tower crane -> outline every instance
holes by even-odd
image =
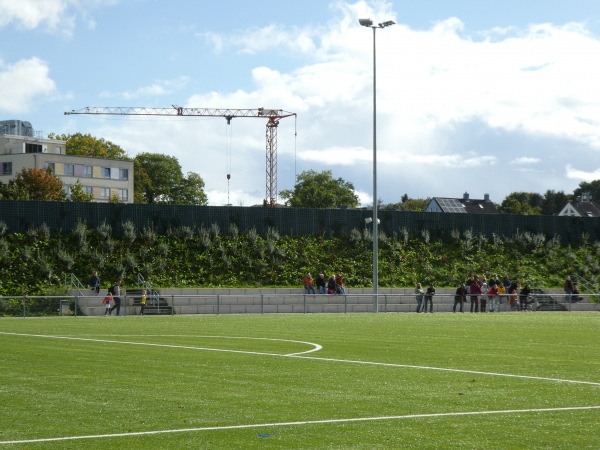
[[[268,109],[264,108],[250,109],[188,108],[173,105],[169,108],[127,107],[87,107],[77,110],[73,110],[63,114],[68,115],[78,114],[97,115],[126,115],[143,116],[147,115],[158,116],[199,116],[224,117],[229,125],[233,118],[243,117],[267,119],[266,130],[266,202],[271,207],[276,206],[277,196],[277,131],[280,120],[297,114],[278,109]]]

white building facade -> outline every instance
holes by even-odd
[[[63,183],[68,198],[73,186],[79,181],[86,193],[91,193],[95,202],[107,202],[115,195],[122,203],[134,203],[134,166],[132,161],[86,157],[66,154],[66,141],[41,138],[29,135],[2,134],[13,131],[7,127],[0,127],[0,181],[5,184],[16,178],[17,174],[25,168],[50,169]]]

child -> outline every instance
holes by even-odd
[[[112,300],[113,302],[113,297],[112,292],[108,291],[107,296],[102,300],[102,304],[105,305],[105,311],[104,315],[111,315],[111,310],[110,312],[111,304]]]
[[[141,307],[140,310],[140,315],[144,315],[144,309],[146,305],[147,296],[146,295],[147,291],[144,289],[142,292],[142,296],[140,302]]]

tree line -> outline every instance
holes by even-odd
[[[132,158],[118,145],[107,140],[80,133],[66,135],[50,133],[48,139],[66,140],[66,154],[91,157],[134,161],[134,202],[140,204],[155,204],[162,203],[182,205],[208,205],[208,200],[204,189],[205,184],[200,174],[193,172],[184,173],[176,157],[155,153],[141,153]],[[308,170],[297,175],[294,189],[282,190],[279,194],[286,206],[302,208],[355,208],[359,206],[359,198],[352,183],[341,178],[335,178],[330,170],[320,172]],[[0,199],[11,200],[31,200],[89,202],[93,201],[93,195],[86,193],[79,179],[72,187],[68,198],[60,179],[48,169],[24,169],[7,183],[0,182]],[[528,192],[512,192],[497,206],[500,213],[530,215],[556,215],[568,201],[576,199],[584,193],[589,193],[593,199],[600,196],[600,179],[590,182],[581,182],[571,195],[561,191],[547,190],[544,195]],[[411,198],[405,193],[398,202],[385,204],[378,198],[378,204],[381,209],[412,211],[423,211],[431,198]],[[109,201],[119,203],[120,199],[114,195]]]

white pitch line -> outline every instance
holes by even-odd
[[[330,358],[311,356],[305,356],[299,353],[289,354],[284,354],[223,349],[165,344],[161,344],[142,342],[122,341],[118,341],[106,339],[98,339],[63,336],[29,334],[9,332],[0,332],[0,334],[30,337],[37,337],[81,341],[98,342],[120,344],[170,348],[217,352],[241,354],[247,354],[263,356],[296,358],[320,361],[355,364],[386,367],[392,367],[423,370],[428,370],[491,376],[547,381],[561,383],[566,383],[596,386],[600,386],[600,382],[596,382],[545,377],[502,373],[469,370],[467,369],[460,369],[390,363]]]
[[[410,419],[421,418],[430,418],[460,416],[487,415],[500,414],[531,413],[588,410],[600,409],[600,406],[579,406],[575,407],[543,408],[536,409],[477,411],[442,413],[404,415],[337,419],[331,419],[289,422],[252,424],[223,426],[204,427],[136,432],[92,435],[70,436],[50,438],[4,441],[0,441],[0,445],[8,445],[77,440],[126,437],[195,432],[230,430],[255,428],[278,427],[307,425],[320,424],[330,424],[360,422]]]

